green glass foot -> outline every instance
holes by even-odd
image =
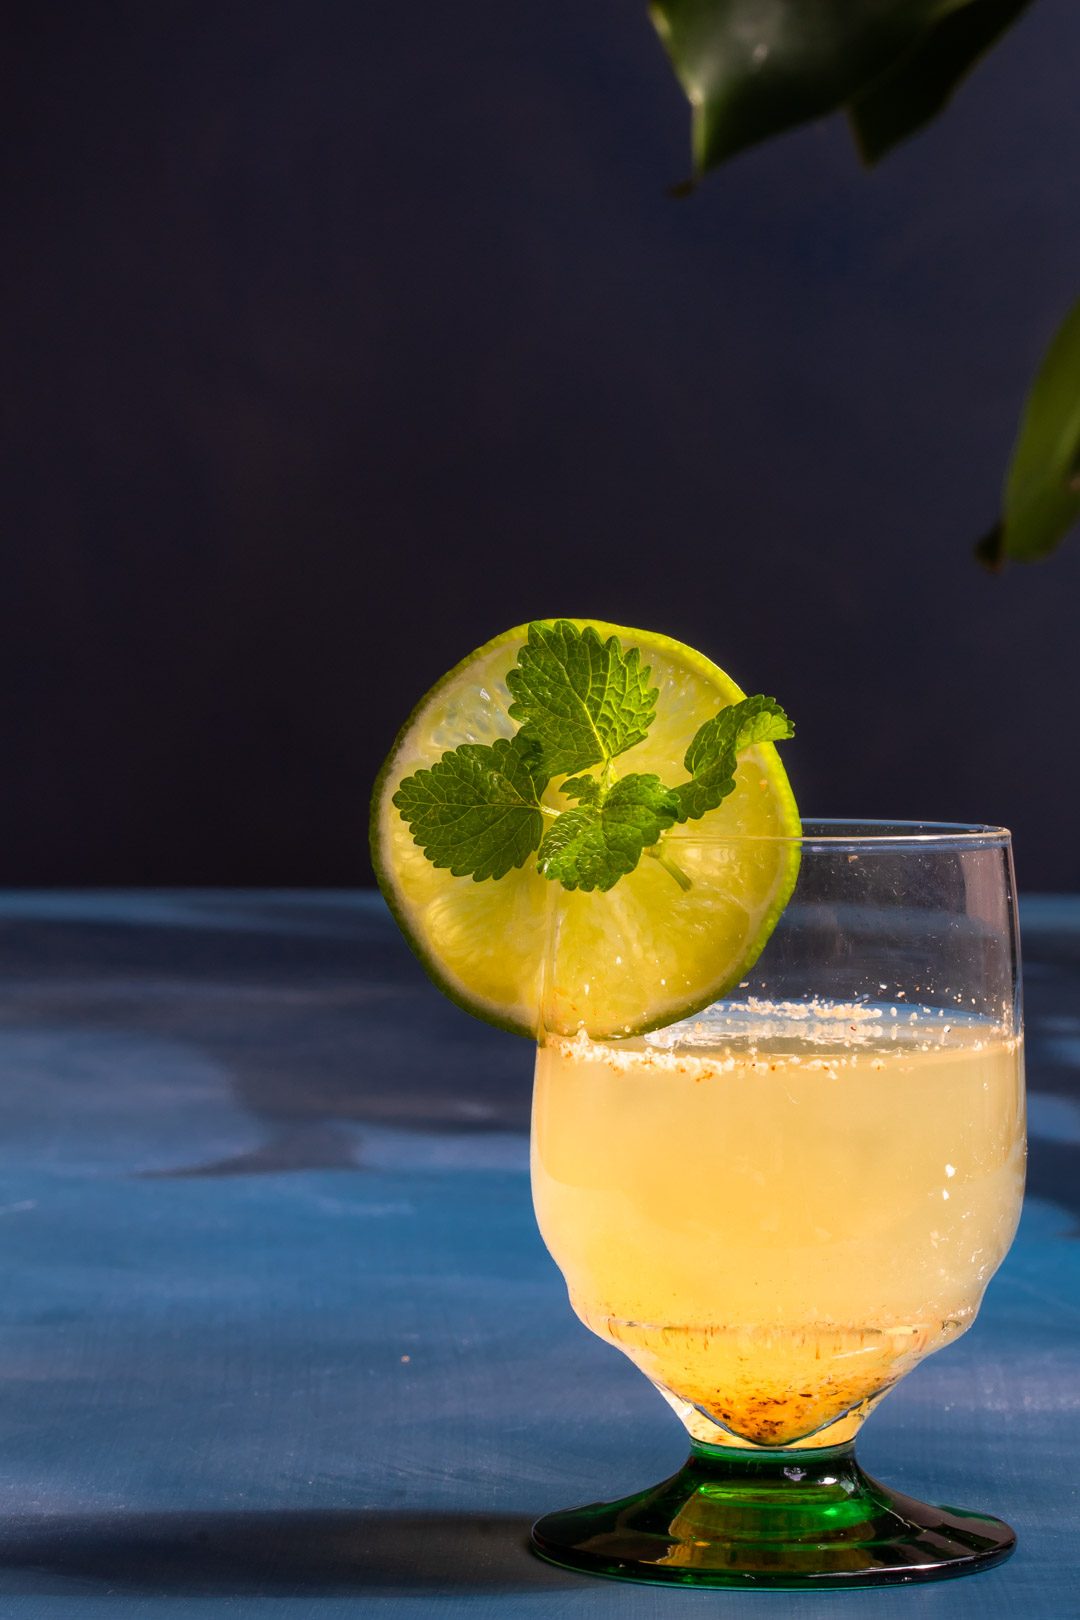
[[[562,1567],[611,1578],[682,1586],[802,1588],[853,1587],[903,1583],[964,1575],[1003,1561],[1015,1547],[1015,1533],[997,1518],[921,1503],[882,1486],[863,1472],[850,1446],[765,1453],[696,1445],[685,1466],[671,1479],[629,1498],[546,1515],[533,1528],[533,1546],[541,1557]]]

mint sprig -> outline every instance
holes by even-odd
[[[625,874],[635,869],[645,849],[654,845],[678,817],[678,801],[655,774],[632,774],[616,781],[605,793],[596,782],[596,789],[577,807],[558,814],[541,842],[537,857],[538,869],[547,877],[559,880],[566,889],[608,890]]]
[[[524,865],[535,851],[538,871],[569,889],[606,891],[637,866],[645,851],[655,855],[682,887],[690,881],[663,853],[663,838],[673,825],[706,816],[734,789],[739,754],[752,744],[792,737],[794,726],[773,698],[757,695],[726,706],[698,729],[683,757],[689,780],[668,787],[653,773],[616,774],[613,761],[643,741],[654,718],[658,694],[636,647],[624,651],[615,635],[604,641],[591,626],[580,631],[570,620],[530,623],[527,640],[506,680],[512,699],[508,714],[521,727],[515,735],[489,744],[467,743],[447,752],[433,765],[403,779],[393,801],[428,860],[456,876],[495,880]],[[543,798],[553,778],[564,777],[558,792],[573,805],[558,809]]]

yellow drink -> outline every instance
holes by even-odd
[[[572,1306],[589,1328],[627,1353],[668,1398],[696,1438],[720,1444],[833,1444],[852,1435],[874,1400],[923,1357],[965,1331],[1014,1234],[1022,1196],[1024,1165],[1022,1044],[999,1025],[920,1009],[799,1003],[719,1008],[702,1021],[622,1043],[549,1038],[537,1056],[532,1149],[534,1201],[543,1238],[566,1278]]]

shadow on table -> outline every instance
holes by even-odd
[[[541,1563],[528,1549],[529,1519],[510,1515],[393,1512],[369,1510],[75,1515],[7,1521],[0,1535],[0,1589],[5,1573],[17,1570],[30,1577],[35,1592],[70,1592],[73,1584],[179,1593],[293,1595],[300,1591],[435,1588],[447,1591],[514,1591],[575,1585],[578,1578]]]

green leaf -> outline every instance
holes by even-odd
[[[781,706],[772,698],[759,694],[729,705],[701,726],[688,747],[683,764],[692,778],[673,789],[678,805],[678,821],[697,819],[716,808],[734,788],[738,753],[757,742],[782,740],[794,735],[794,727]]]
[[[562,784],[560,791],[568,797],[578,799],[581,803],[586,805],[599,803],[602,793],[601,785],[598,779],[588,774],[574,778],[565,780]]]
[[[857,95],[849,107],[849,116],[861,156],[869,165],[878,162],[889,150],[930,121],[947,104],[960,82],[1019,16],[1032,4],[1032,0],[976,0],[940,18],[925,31],[910,49]]]
[[[616,782],[600,802],[584,804],[560,814],[543,839],[537,856],[539,870],[548,878],[560,881],[566,889],[607,890],[638,865],[644,849],[656,843],[662,834],[678,817],[675,797],[654,774],[632,774]]]
[[[476,881],[502,877],[513,868],[520,868],[541,842],[544,822],[538,803],[547,781],[537,750],[518,735],[489,745],[465,744],[443,755],[433,766],[404,778],[392,799],[428,860],[458,876],[471,875]]]
[[[1080,302],[1071,311],[1050,346],[1027,398],[1004,487],[1002,521],[981,544],[977,554],[990,566],[1000,566],[1005,560],[1034,561],[1052,552],[1080,517],[1080,490],[1077,486],[1077,473],[1080,466]]]
[[[953,12],[982,0],[654,0],[650,14],[691,105],[694,170],[699,175],[745,148],[795,126],[838,109],[870,85],[916,44],[928,28]]]
[[[641,668],[638,648],[624,653],[616,636],[604,641],[590,625],[583,632],[568,620],[551,623],[536,622],[529,625],[528,641],[518,654],[517,666],[509,671],[506,681],[513,699],[508,714],[521,725],[520,735],[540,747],[549,777],[579,771],[598,763],[606,763],[643,740],[653,719],[659,689],[649,687],[650,668]]]
[[[754,743],[789,738],[794,734],[794,728],[782,707],[773,698],[759,694],[728,705],[701,726],[691,741],[684,758],[684,767],[695,775],[708,768],[726,751],[738,752]]]

